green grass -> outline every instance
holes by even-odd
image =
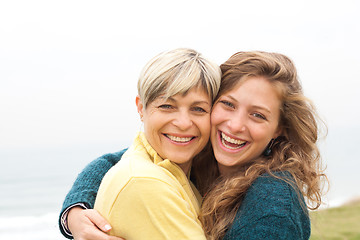
[[[360,240],[360,201],[355,202],[344,206],[311,212],[310,217],[311,215],[312,229],[311,240]]]

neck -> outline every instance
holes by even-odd
[[[218,161],[218,166],[219,172],[221,176],[227,176],[232,175],[236,173],[236,174],[245,173],[247,169],[248,169],[251,164],[238,166],[229,166],[221,165]]]
[[[235,173],[241,173],[239,172],[245,173],[249,167],[259,161],[256,160],[262,158],[261,156],[257,158],[251,160],[245,164],[241,165],[229,166],[223,165],[218,162],[217,162],[220,175],[222,176],[226,176],[231,175]]]
[[[227,166],[219,164],[219,163],[218,161],[218,166],[219,172],[221,176],[227,176],[232,174],[236,172],[237,170],[238,172],[238,168],[234,166]]]
[[[192,164],[192,160],[189,161],[185,163],[180,164],[176,164],[184,171],[185,175],[188,175],[189,172]]]

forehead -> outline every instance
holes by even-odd
[[[233,97],[237,101],[242,104],[255,105],[265,105],[269,107],[279,108],[281,103],[280,94],[279,88],[277,87],[264,77],[249,77],[242,80],[230,90],[223,95],[228,95]]]
[[[206,102],[210,104],[212,103],[211,100],[210,96],[207,92],[203,87],[197,87],[199,86],[191,88],[189,90],[175,94],[170,96],[165,96],[167,95],[163,94],[155,98],[154,101],[181,101],[188,100],[196,102]]]

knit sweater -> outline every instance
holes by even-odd
[[[83,203],[89,208],[94,208],[95,199],[101,182],[104,176],[109,170],[113,166],[119,161],[127,149],[124,149],[118,152],[106,154],[94,160],[87,165],[77,177],[72,187],[66,196],[60,213],[59,220],[59,226],[60,230],[64,237],[71,239],[72,237],[67,234],[63,227],[61,223],[61,217],[65,210],[71,206],[78,203]]]
[[[310,220],[307,211],[303,209],[304,200],[292,186],[283,181],[268,175],[265,175],[258,178],[249,189],[236,215],[234,222],[225,235],[224,240],[257,239],[295,239],[309,239],[310,235]],[[63,204],[60,216],[66,208],[76,203],[84,203],[92,209],[101,180],[108,170],[119,161],[126,149],[118,152],[104,155],[93,161],[79,174],[73,186],[67,195]],[[60,224],[60,229],[63,235],[69,238],[64,231]],[[282,177],[285,173],[277,173]],[[289,178],[287,174],[284,175]]]
[[[283,180],[274,177],[267,174],[264,174],[255,181],[248,190],[240,207],[236,215],[234,222],[225,235],[224,240],[238,240],[242,239],[251,240],[259,239],[278,240],[296,240],[309,239],[310,235],[310,220],[303,197],[296,187],[294,188],[288,183]],[[294,180],[285,172],[280,172],[275,175],[287,179],[290,183]]]

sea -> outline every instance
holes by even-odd
[[[1,163],[0,172],[0,239],[13,240],[62,240],[66,238],[61,235],[58,225],[58,219],[62,204],[67,193],[70,189],[79,172],[92,160],[106,153],[122,150],[125,147],[117,146],[72,146],[74,147],[52,148],[37,147],[18,149],[0,149],[0,159]]]
[[[119,151],[128,146],[127,144],[71,146],[19,148],[9,149],[0,149],[0,159],[1,163],[0,172],[0,239],[13,240],[62,240],[67,239],[61,235],[58,225],[58,219],[64,198],[71,187],[78,174],[89,162],[106,153]],[[326,196],[323,208],[338,206],[360,195],[360,189],[354,186],[359,186],[360,179],[357,173],[360,166],[355,154],[348,154],[357,148],[347,149],[348,156],[344,156],[342,153],[336,154],[332,152],[334,148],[330,146],[326,149],[327,169],[330,181],[330,190]],[[341,148],[340,143],[336,145]]]

